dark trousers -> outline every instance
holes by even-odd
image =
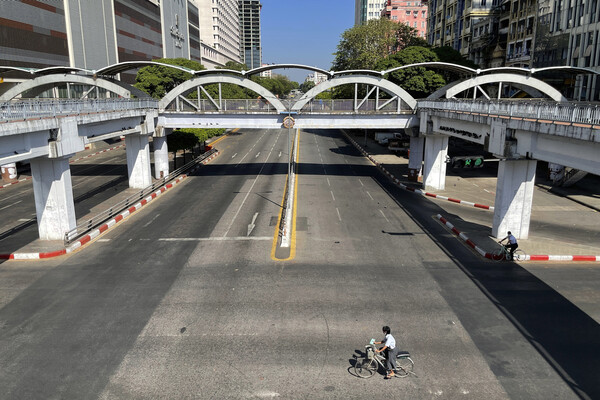
[[[390,371],[396,368],[396,357],[398,353],[398,348],[394,348],[394,349],[387,348],[386,351],[386,367],[388,371]]]
[[[509,250],[510,254],[510,260],[513,260],[514,251],[518,248],[518,244],[516,243],[514,244],[509,244],[505,245],[505,249],[506,248]]]

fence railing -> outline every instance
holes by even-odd
[[[202,113],[243,113],[252,112],[261,113],[278,112],[270,103],[263,99],[224,99],[213,102],[207,99],[184,99],[179,97],[168,106],[165,111],[193,112]]]
[[[165,177],[154,182],[151,186],[147,187],[132,195],[108,209],[98,214],[87,220],[80,223],[73,229],[65,233],[64,240],[65,245],[69,244],[85,235],[105,222],[148,196],[167,183],[173,180],[183,173],[212,155],[218,150],[211,149],[183,166],[173,171]]]
[[[91,112],[108,112],[125,110],[158,109],[158,100],[147,98],[141,98],[139,99],[113,99],[59,100],[43,100],[39,99],[33,100],[22,100],[0,103],[0,121],[13,120],[23,120],[33,118],[55,117],[67,115],[73,115]]]
[[[432,109],[454,111],[471,112],[527,118],[565,122],[600,125],[600,107],[594,104],[569,103],[569,104],[541,102],[530,102],[525,100],[519,101],[476,101],[447,99],[445,100],[423,100],[418,102],[418,109]]]
[[[368,113],[389,113],[408,112],[413,112],[406,105],[403,109],[401,100],[395,99],[391,101],[370,99],[364,101],[361,99],[357,101],[350,99],[313,99],[303,107],[302,112],[319,113],[336,113],[355,112],[359,113],[363,112]],[[397,101],[401,102],[400,107]]]

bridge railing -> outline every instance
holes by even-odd
[[[45,118],[94,112],[106,112],[126,110],[149,109],[158,109],[158,101],[150,98],[144,98],[142,99],[94,99],[60,100],[52,99],[44,100],[40,99],[30,100],[22,100],[0,103],[0,121],[9,121],[33,119]]]
[[[481,113],[491,115],[500,115],[545,120],[587,124],[593,124],[600,125],[600,107],[592,104],[533,102],[524,100],[516,101],[480,101],[464,100],[447,99],[443,100],[422,100],[418,102],[418,109],[431,109],[477,113]]]
[[[165,111],[208,113],[276,113],[277,109],[264,99],[224,99],[211,101],[207,99],[187,99],[180,96],[167,107]]]
[[[402,101],[399,105],[399,99],[387,100],[380,100],[370,99],[366,100],[340,99],[313,99],[302,108],[302,112],[313,113],[349,113],[353,112],[358,113],[387,113],[412,112],[408,107],[402,108]]]

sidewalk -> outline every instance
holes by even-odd
[[[600,177],[590,175],[571,188],[554,188],[545,178],[545,172],[541,165],[537,173],[530,227],[529,238],[519,240],[519,246],[530,256],[564,256],[555,258],[566,260],[578,255],[600,256],[600,195]],[[497,246],[497,239],[490,236],[494,212],[474,205],[494,206],[496,184],[497,162],[486,162],[484,168],[476,169],[447,170],[445,190],[428,192],[428,197],[444,210],[440,214],[473,243],[486,252],[493,252]],[[408,157],[407,153],[396,155],[391,153],[387,148],[368,138],[366,147],[363,133],[353,136],[352,132],[346,132],[348,138],[352,140],[355,146],[368,154],[373,162],[400,186],[415,191],[415,195],[425,195],[422,184],[408,180]],[[467,204],[458,204],[457,200],[461,200]],[[436,199],[435,195],[444,196]]]

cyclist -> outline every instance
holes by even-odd
[[[518,247],[517,239],[514,237],[510,231],[509,230],[507,236],[498,242],[498,243],[502,244],[505,240],[507,240],[507,244],[503,246],[510,251],[510,258],[511,262],[513,260],[514,252]]]
[[[382,348],[375,351],[378,353],[385,351],[386,359],[386,365],[387,373],[386,378],[389,379],[395,375],[394,371],[396,368],[396,356],[398,351],[394,337],[391,335],[391,331],[389,326],[383,326],[382,330],[385,335],[385,339],[379,342],[374,342],[374,344],[385,344]]]

